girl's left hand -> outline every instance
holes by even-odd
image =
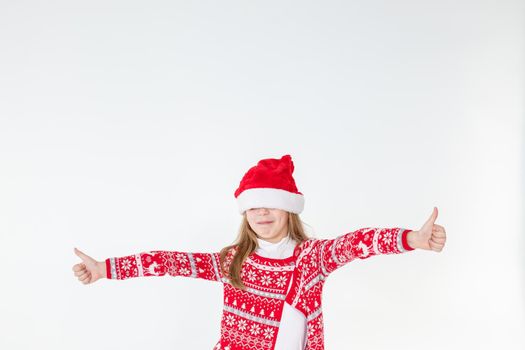
[[[438,213],[437,207],[434,207],[433,212],[430,217],[421,228],[419,231],[412,231],[408,233],[407,238],[407,243],[413,248],[417,248],[427,250],[431,250],[437,252],[441,252],[444,247],[446,240],[446,233],[444,227],[434,223],[437,217]]]

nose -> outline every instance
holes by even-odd
[[[256,208],[257,213],[260,214],[264,214],[268,212],[269,212],[268,208]]]

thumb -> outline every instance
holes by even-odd
[[[93,260],[93,259],[76,248],[74,248],[74,250],[75,254],[85,262],[86,261],[88,261]]]
[[[436,219],[437,219],[438,213],[437,207],[435,207],[434,206],[433,211],[430,217],[427,221],[427,225],[429,223],[433,225]]]

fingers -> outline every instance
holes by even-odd
[[[439,245],[444,245],[446,241],[446,233],[444,227],[440,225],[434,225],[432,231],[431,237],[430,240]]]
[[[437,243],[432,240],[429,240],[429,245],[432,250],[438,252],[442,251],[444,244]]]
[[[444,243],[447,238],[447,234],[446,234],[444,229],[436,229],[438,230],[433,230],[431,236],[430,234],[430,238],[434,240],[437,243]]]
[[[442,239],[438,239],[430,238],[430,241],[429,242],[435,243],[435,244],[443,246],[445,245],[446,240]]]
[[[443,226],[434,224],[432,230],[432,236],[434,237],[445,238],[446,236],[446,232]]]
[[[78,277],[82,276],[83,275],[88,272],[90,272],[86,269],[81,269],[83,270],[75,271],[74,275]]]
[[[440,228],[437,228],[437,230],[433,231],[430,238],[429,243],[430,248],[435,251],[440,252],[443,248],[445,244],[446,240],[445,231]]]
[[[84,284],[86,284],[90,283],[92,275],[87,269],[81,269],[83,270],[75,271],[75,275],[78,279],[78,280]]]
[[[76,276],[78,280],[84,284],[89,284],[91,281],[92,275],[90,271],[86,268],[85,264],[81,263],[74,265],[72,269],[74,271],[74,275]]]
[[[436,224],[432,224],[431,236],[428,242],[429,246],[432,251],[440,252],[443,250],[446,240],[446,232],[444,227],[440,225]],[[435,217],[433,219],[437,218],[437,209],[435,206],[434,209],[433,216],[435,213]]]
[[[86,265],[82,263],[78,263],[80,264],[75,264],[72,269],[75,272],[82,271],[80,270],[86,269]]]
[[[87,271],[82,274],[83,275],[78,276],[78,280],[80,281],[84,281],[86,279],[90,277],[90,273]]]
[[[78,280],[84,284],[89,284],[91,282],[92,276],[90,272],[86,272],[85,274],[79,277],[78,276]]]

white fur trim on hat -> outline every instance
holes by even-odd
[[[253,208],[276,208],[299,214],[304,210],[304,195],[293,193],[285,190],[273,188],[251,188],[243,191],[237,198],[239,213],[242,214],[245,210]]]

